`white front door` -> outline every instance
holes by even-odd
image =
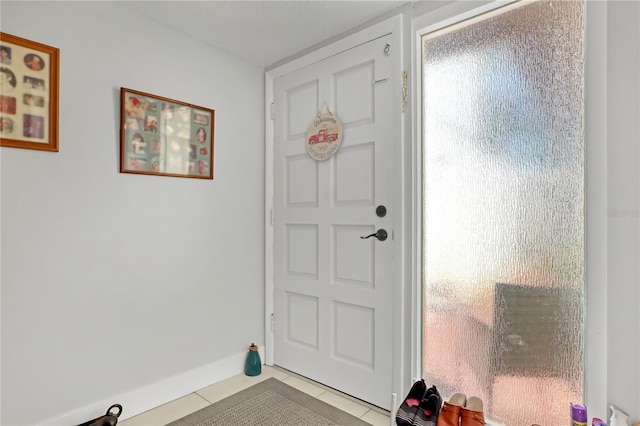
[[[392,217],[395,213],[392,203],[393,163],[393,116],[392,89],[392,63],[391,34],[368,42],[278,78],[274,82],[274,254],[274,364],[389,410],[392,388],[393,240]],[[328,160],[316,161],[306,153],[306,130],[320,111],[325,112],[327,108],[341,119],[344,126],[344,137],[339,151]],[[383,242],[374,237],[362,239],[379,229],[385,229],[389,237]],[[376,213],[378,206],[384,206],[386,214]]]

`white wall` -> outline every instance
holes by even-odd
[[[173,376],[245,354],[249,343],[264,343],[264,247],[263,243],[264,167],[264,71],[222,51],[134,15],[115,3],[95,2],[1,2],[1,31],[58,47],[61,51],[60,88],[60,153],[1,148],[1,321],[2,425],[39,424],[100,401],[119,402],[116,397]],[[119,90],[122,86],[210,108],[216,109],[214,181],[119,174]],[[241,373],[241,363],[228,374]],[[103,414],[106,404],[95,415]]]
[[[586,384],[589,415],[609,419],[611,404],[625,411],[636,421],[640,421],[640,238],[640,175],[638,171],[640,164],[640,32],[640,3],[611,0],[606,2],[587,0],[587,65],[586,79],[587,179],[587,323]]]
[[[636,421],[640,421],[640,231],[640,30],[640,1],[609,1],[607,11],[608,36],[607,41],[607,207],[607,309],[607,389],[608,401],[623,409]]]

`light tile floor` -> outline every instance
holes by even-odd
[[[161,426],[183,417],[266,379],[273,377],[285,383],[344,411],[374,426],[390,426],[390,416],[389,412],[368,404],[285,370],[275,367],[263,366],[260,376],[251,377],[241,374],[232,377],[228,379],[214,384],[181,398],[158,407],[118,423],[123,426]]]

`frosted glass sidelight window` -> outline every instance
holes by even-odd
[[[540,1],[516,3],[423,36],[423,376],[428,383],[436,385],[445,398],[457,391],[482,398],[490,424],[521,425],[567,425],[570,402],[583,403],[584,349],[584,170],[583,83],[584,5],[582,1]]]

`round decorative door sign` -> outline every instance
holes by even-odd
[[[319,113],[309,127],[307,131],[306,148],[309,156],[316,160],[326,160],[335,154],[338,150],[341,144],[343,136],[343,128],[342,123],[337,116],[329,111],[325,113]]]

